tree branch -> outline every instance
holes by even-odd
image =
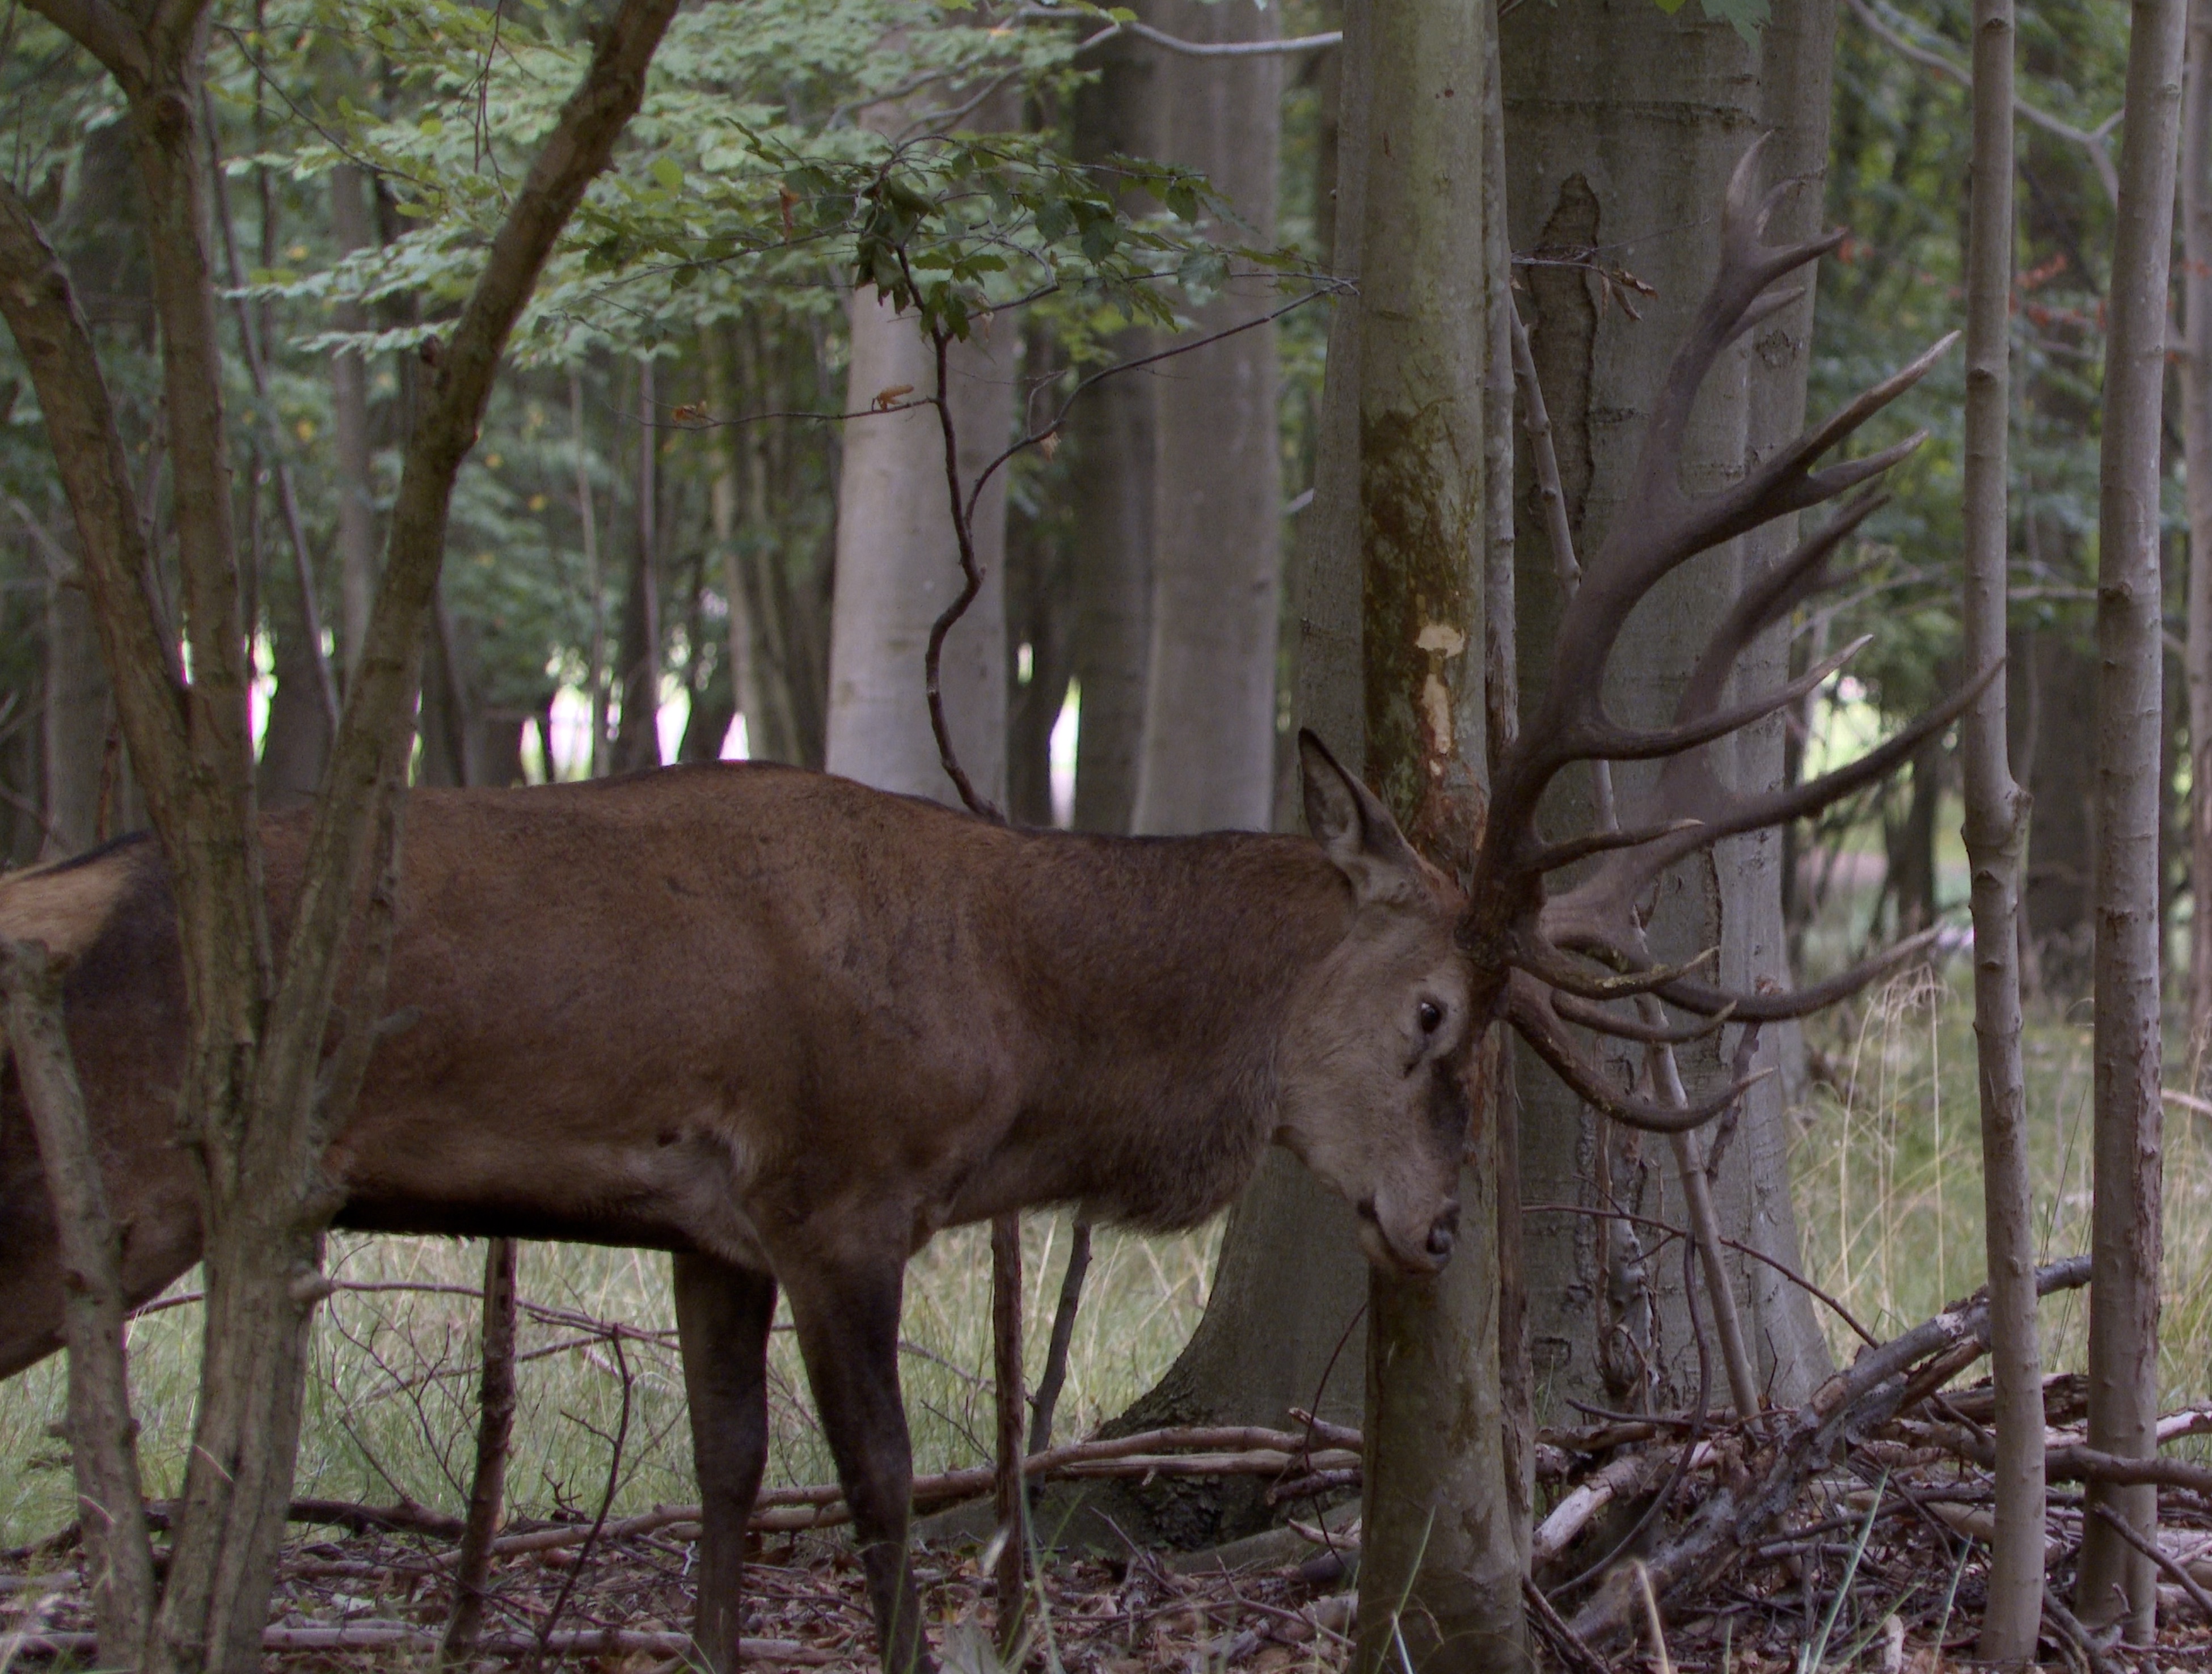
[[[150,561],[128,457],[90,335],[64,268],[11,184],[0,178],[0,306],[32,377],[57,469],[77,525],[80,562],[132,758],[157,824],[180,810],[185,792],[181,768],[187,754],[181,666],[147,584]]]
[[[128,16],[107,0],[28,0],[29,6],[97,59],[119,83],[143,82],[151,76],[151,64],[143,39]]]
[[[678,0],[624,0],[602,33],[584,80],[568,101],[494,240],[479,278],[450,333],[405,461],[389,531],[384,579],[331,754],[325,799],[309,846],[286,965],[287,980],[273,1009],[269,1038],[286,1060],[264,1065],[272,1083],[304,1086],[320,1050],[319,1019],[326,1015],[343,950],[341,933],[370,855],[373,806],[404,781],[426,618],[442,561],[453,482],[476,439],[507,341],[562,230],[641,101],[647,70]]]
[[[88,1548],[101,1663],[135,1667],[143,1659],[156,1597],[125,1363],[121,1231],[112,1216],[64,1029],[60,975],[39,943],[0,943],[0,995],[4,995],[6,1028],[51,1194],[62,1257],[64,1334],[68,1345],[68,1421],[82,1528]]]

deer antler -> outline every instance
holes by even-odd
[[[1672,969],[1656,963],[1644,943],[1643,899],[1669,866],[1727,838],[1811,814],[1886,774],[1970,704],[1988,672],[1850,764],[1796,786],[1748,796],[1728,791],[1713,771],[1707,747],[1814,690],[1865,645],[1862,640],[1777,688],[1744,701],[1724,703],[1735,664],[1762,633],[1826,582],[1829,561],[1885,497],[1865,492],[1745,588],[1702,649],[1668,728],[1627,729],[1606,713],[1600,678],[1630,613],[1662,579],[1691,558],[1776,519],[1831,500],[1878,476],[1918,446],[1924,432],[1866,458],[1815,470],[1816,461],[1920,379],[1955,340],[1954,333],[1723,491],[1692,498],[1680,485],[1680,441],[1698,388],[1729,343],[1802,293],[1772,286],[1836,247],[1843,234],[1771,246],[1764,234],[1790,185],[1755,194],[1756,144],[1736,167],[1722,216],[1720,269],[1658,395],[1627,500],[1562,613],[1544,705],[1499,767],[1460,937],[1492,985],[1491,1004],[1588,1103],[1635,1127],[1678,1133],[1717,1116],[1759,1077],[1741,1075],[1704,1100],[1665,1106],[1616,1088],[1577,1049],[1568,1024],[1650,1046],[1693,1040],[1732,1020],[1749,1026],[1802,1014],[1849,993],[1926,946],[1925,935],[1816,987],[1791,993],[1733,994],[1693,979],[1711,953]],[[1547,842],[1536,818],[1547,788],[1571,764],[1631,760],[1662,761],[1642,825]],[[1563,893],[1547,899],[1547,880],[1566,866],[1598,861]],[[1660,1000],[1698,1016],[1679,1028],[1666,1019]],[[1643,1001],[1634,1019],[1604,1009],[1626,998]]]

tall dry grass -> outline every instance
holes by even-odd
[[[556,1319],[524,1319],[510,1501],[519,1513],[594,1512],[605,1494],[627,1383],[629,1413],[614,1501],[617,1513],[696,1500],[665,1255],[536,1243],[523,1246],[519,1292],[543,1307],[660,1335],[614,1344]],[[295,1494],[386,1503],[398,1497],[458,1513],[472,1461],[477,1307],[472,1297],[431,1289],[343,1289],[318,1313]],[[1099,1231],[1055,1433],[1073,1436],[1119,1410],[1164,1372],[1203,1310],[1218,1230],[1164,1239]],[[903,1376],[919,1471],[939,1470],[988,1458],[991,1431],[988,1228],[940,1235],[909,1267],[902,1330]],[[0,1546],[35,1539],[72,1515],[66,1445],[48,1434],[64,1409],[63,1368],[58,1357],[0,1386]],[[149,1492],[166,1496],[180,1483],[195,1401],[200,1309],[192,1304],[140,1316],[130,1328],[131,1367]],[[482,1245],[450,1240],[340,1235],[331,1240],[331,1271],[348,1283],[472,1288],[480,1282]],[[813,1417],[786,1309],[770,1346],[771,1484],[828,1481],[835,1472]],[[1067,1246],[1066,1217],[1035,1216],[1024,1228],[1030,1376],[1037,1375]],[[176,1293],[197,1291],[197,1273],[180,1282]]]
[[[1836,1085],[1817,1089],[1800,1118],[1791,1158],[1808,1277],[1833,1292],[1880,1333],[1915,1323],[1982,1284],[1985,1271],[1976,1064],[1971,999],[1955,961],[1956,983],[1924,970],[1899,977],[1822,1022],[1816,1035],[1834,1071]],[[2087,1251],[2091,1207],[2091,1034],[2087,1006],[2032,1014],[2023,1045],[2040,1259]],[[2212,1398],[2212,1121],[2172,1107],[2166,1112],[2162,1365],[2167,1404]],[[2047,1368],[2082,1370],[2087,1333],[2085,1291],[2047,1298],[2041,1313]],[[1856,1343],[1832,1318],[1826,1323],[1839,1356]]]

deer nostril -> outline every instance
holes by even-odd
[[[1439,1259],[1449,1256],[1454,1246],[1462,1208],[1456,1199],[1448,1199],[1434,1220],[1427,1240],[1427,1252]]]

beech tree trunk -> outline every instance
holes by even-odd
[[[884,789],[960,805],[957,790],[940,766],[925,697],[924,657],[932,626],[962,586],[938,415],[926,402],[848,422],[839,498],[826,750],[828,769]],[[944,646],[941,688],[953,743],[969,779],[989,801],[1004,801],[1006,664],[1003,585],[1006,472],[999,472],[984,488],[971,528],[984,585]],[[1011,439],[1016,331],[1004,322],[994,337],[981,324],[947,356],[947,395],[957,430],[963,493]],[[911,316],[898,313],[870,287],[854,293],[846,411],[864,412],[885,391],[933,392],[936,379],[932,348]]]
[[[2034,694],[2033,750],[2025,757],[2033,813],[2029,833],[2024,907],[2038,988],[2047,993],[2073,1000],[2089,986],[2092,942],[2092,883],[2097,851],[2097,664],[2094,653],[2078,645],[2063,623],[2033,632],[2030,641]]]
[[[1206,1313],[1169,1373],[1112,1425],[1117,1434],[1175,1423],[1279,1424],[1296,1405],[1336,1422],[1363,1422],[1368,1280],[1352,1210],[1285,1153],[1271,1149],[1228,1216]],[[1293,586],[1298,624],[1297,720],[1317,731],[1342,762],[1361,761],[1366,737],[1359,647],[1361,614],[1357,310],[1341,302],[1332,317],[1315,500],[1300,519]],[[1197,1547],[1247,1535],[1280,1515],[1251,1483],[1230,1481],[1208,1492],[1187,1485],[1117,1495],[1147,1537]],[[1334,184],[1338,221],[1331,266],[1341,276],[1356,277],[1364,168],[1346,168]],[[1367,83],[1346,66],[1340,70],[1340,155],[1362,155],[1349,133],[1365,118]],[[1084,773],[1079,766],[1078,825],[1087,816]],[[1364,33],[1353,28],[1340,53],[1364,51]],[[1084,686],[1084,737],[1091,731],[1091,688]],[[1131,402],[1132,430],[1146,408]],[[1126,489],[1133,503],[1143,487],[1139,480]]]
[[[1759,51],[1689,8],[1668,15],[1635,0],[1599,0],[1561,12],[1516,11],[1501,27],[1513,248],[1573,264],[1598,255],[1656,288],[1629,314],[1588,267],[1541,265],[1528,271],[1523,301],[1577,550],[1595,551],[1628,478],[1648,406],[1711,273],[1710,225],[1750,133],[1772,121],[1766,178],[1807,181],[1778,218],[1775,237],[1801,236],[1819,221],[1834,7],[1826,0],[1782,0]],[[1615,1407],[1687,1395],[1693,1348],[1675,1264],[1645,1264],[1643,1235],[1621,1222],[1536,1211],[1526,1221],[1532,1355],[1538,1388]],[[1633,1135],[1607,1131],[1529,1052],[1516,1048],[1524,1203],[1618,1204],[1677,1225],[1686,1222],[1676,1168]],[[1714,488],[1801,428],[1812,306],[1810,296],[1735,347],[1705,385],[1684,448],[1686,488]],[[1668,889],[1653,929],[1655,955],[1680,959],[1716,945],[1729,986],[1785,976],[1779,834],[1765,833],[1726,843]],[[1663,724],[1690,664],[1744,572],[1790,538],[1784,530],[1701,558],[1662,585],[1630,622],[1613,665],[1611,709],[1628,725]],[[1782,1077],[1750,1094],[1713,1189],[1721,1232],[1797,1265],[1797,1234],[1788,1191]],[[1761,1389],[1794,1400],[1826,1368],[1826,1348],[1808,1300],[1761,1265],[1733,1259],[1727,1265]],[[1560,607],[1557,567],[1532,477],[1525,471],[1516,561],[1522,667],[1539,670]],[[1720,748],[1721,772],[1745,789],[1779,782],[1783,756],[1778,719]],[[1745,659],[1737,681],[1747,692],[1772,682],[1782,653],[1777,639]],[[1680,1054],[1692,1088],[1724,1072],[1709,1043]],[[1645,772],[1615,770],[1629,823]],[[1587,818],[1589,780],[1577,777],[1559,792]],[[1543,693],[1522,691],[1524,716]],[[1770,1063],[1782,1045],[1762,1040]]]
[[[1070,660],[1080,701],[1074,813],[1075,828],[1122,835],[1130,832],[1143,728],[1150,640],[1155,410],[1153,380],[1140,372],[1106,380],[1086,394],[1071,414],[1066,428],[1075,458],[1071,553],[1074,617]],[[1124,37],[1097,53],[1097,77],[1074,95],[1073,146],[1078,159],[1095,162],[1116,154],[1143,156],[1152,150],[1158,52]],[[1117,335],[1110,352],[1132,359],[1152,345],[1152,335],[1134,328]]]
[[[1974,931],[1975,1007],[1997,1447],[1996,1524],[1979,1657],[2004,1665],[2033,1659],[2042,1616],[2045,1561],[2045,1423],[2034,1271],[2036,1259],[2021,1040],[2019,902],[2027,807],[2010,765],[2006,683],[1992,679],[1960,721],[1960,749]],[[1993,668],[2006,657],[2008,588],[2008,443],[2014,172],[2013,132],[2014,27],[2013,0],[1976,0],[1972,41],[1973,140],[1967,252],[1964,652],[1969,674]]]
[[[620,713],[611,754],[612,770],[621,773],[662,765],[658,725],[661,645],[656,452],[659,434],[656,422],[654,361],[648,355],[639,361],[638,408],[640,421],[637,441],[634,539],[614,676],[620,696]]]
[[[366,362],[362,355],[347,350],[331,356],[332,423],[337,482],[337,552],[339,571],[339,649],[348,679],[357,666],[373,603],[376,574],[376,523]],[[334,167],[331,179],[331,225],[335,244],[341,254],[368,246],[374,240],[362,171],[349,163]],[[366,309],[347,301],[332,309],[332,324],[339,331],[365,331],[370,328]]]
[[[1192,833],[1222,828],[1267,829],[1273,817],[1282,521],[1274,330],[1264,325],[1182,355],[1148,380],[1155,398],[1150,646],[1132,828],[1143,834]],[[1204,59],[1164,52],[1152,68],[1158,112],[1155,156],[1200,170],[1245,223],[1216,229],[1224,242],[1274,241],[1283,68],[1278,55]],[[1280,36],[1280,8],[1154,0],[1147,19],[1170,35],[1199,41],[1272,39]],[[1190,310],[1198,337],[1248,321],[1274,303],[1271,282],[1231,280],[1218,297]]]
[[[2185,259],[2181,287],[2185,339],[2181,364],[2189,537],[2185,666],[2191,775],[2189,876],[2191,897],[2189,1051],[2193,1086],[2203,1092],[2208,1057],[2212,1057],[2212,0],[2191,0],[2189,14],[2183,143],[2180,161]]]
[[[2130,1459],[2155,1453],[2161,1248],[2161,1064],[2159,856],[2162,707],[2162,588],[2159,520],[2166,318],[2185,0],[2136,0],[2133,5],[2109,311],[2101,446],[2097,634],[2100,677],[2098,693],[2094,1184],[2087,1438],[2091,1447]],[[2154,1635],[2158,1572],[2150,1559],[2097,1518],[2086,1519],[2075,1597],[2076,1613],[2091,1627],[2125,1619],[2130,1641],[2148,1644]],[[2088,1495],[2149,1539],[2158,1516],[2154,1487],[2092,1484]]]
[[[264,810],[294,805],[311,798],[321,779],[332,740],[329,719],[321,701],[319,673],[313,652],[300,625],[270,622],[268,628],[274,652],[276,681],[264,725],[257,777],[257,795]]]
[[[769,426],[727,425],[720,430],[724,466],[714,486],[711,514],[715,539],[723,554],[723,580],[729,604],[730,670],[738,710],[745,716],[750,757],[819,767],[823,762],[823,613],[811,585],[795,586],[778,522],[775,478]],[[723,331],[712,364],[718,376],[716,410],[733,413],[792,406],[760,352],[757,330],[748,324],[736,324]]]
[[[1359,59],[1369,101],[1356,166],[1363,167],[1356,397],[1358,542],[1366,774],[1413,841],[1448,873],[1466,873],[1487,793],[1485,670],[1490,373],[1510,274],[1491,164],[1491,124],[1499,124],[1493,12],[1449,0],[1411,0],[1346,18],[1369,36]],[[1519,1671],[1529,1666],[1520,1589],[1525,1566],[1525,1513],[1500,1378],[1498,1087],[1479,1074],[1461,1196],[1461,1235],[1449,1266],[1432,1279],[1370,1274],[1362,1565],[1356,1665],[1364,1671]]]

